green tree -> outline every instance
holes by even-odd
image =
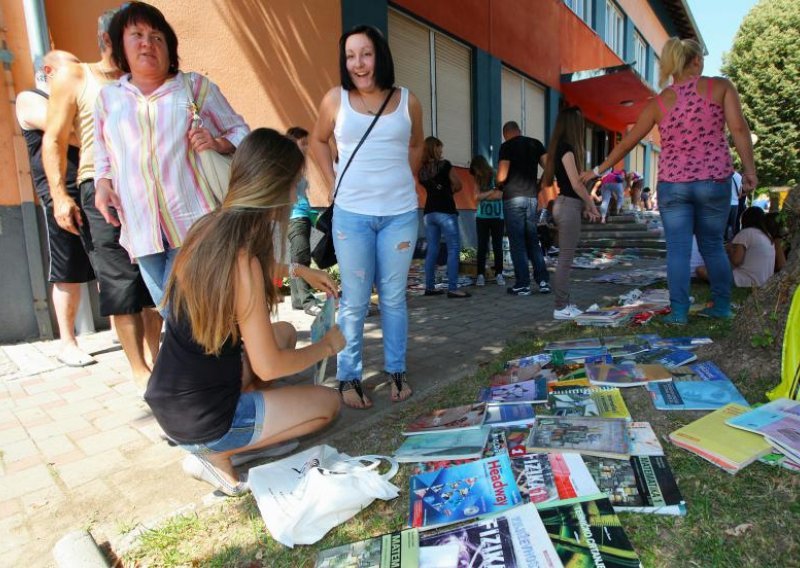
[[[745,17],[736,35],[731,51],[725,54],[722,71],[734,84],[739,92],[745,116],[758,139],[754,150],[760,185],[785,185],[800,182],[800,0],[760,0]]]

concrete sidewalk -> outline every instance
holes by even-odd
[[[79,338],[82,346],[94,354],[99,363],[80,369],[64,367],[54,359],[59,347],[57,342],[40,342],[0,347],[0,535],[0,566],[46,566],[52,564],[51,548],[64,533],[75,529],[88,528],[98,542],[115,541],[138,524],[151,522],[176,510],[202,502],[210,486],[185,477],[179,465],[184,453],[164,443],[158,426],[128,376],[129,369],[121,349],[113,343],[110,331]],[[490,283],[484,288],[469,288],[473,298],[458,300],[441,297],[409,297],[410,325],[408,355],[409,378],[417,394],[404,404],[418,404],[426,391],[474,373],[480,363],[492,360],[510,341],[527,332],[539,333],[557,325],[552,319],[553,295],[509,296],[503,288]],[[368,427],[398,407],[389,402],[389,388],[370,390],[375,406],[368,412],[345,409],[331,429],[306,443],[321,443],[329,433]],[[631,288],[585,282],[599,271],[573,270],[573,299],[581,308],[595,302],[605,304]],[[364,349],[365,377],[369,390],[381,383],[382,356],[380,316],[367,318]],[[308,341],[311,318],[300,311],[292,311],[288,299],[281,304],[277,318],[295,324],[302,344]],[[637,268],[656,264],[652,261],[640,261]],[[330,362],[328,374],[331,383],[335,373]]]

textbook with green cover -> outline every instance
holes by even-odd
[[[589,417],[622,418],[631,421],[631,416],[619,389],[615,387],[563,388],[555,387],[548,396],[548,405],[553,414],[559,416],[578,416]]]
[[[419,543],[419,534],[417,529],[413,528],[323,550],[318,554],[314,568],[346,568],[359,567],[382,568],[418,568],[420,552]]]
[[[669,437],[674,444],[700,456],[732,474],[772,451],[772,447],[760,435],[738,429],[726,424],[726,421],[748,412],[750,408],[735,403],[731,403],[671,433]]]

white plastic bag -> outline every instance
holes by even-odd
[[[399,495],[399,489],[388,481],[398,472],[398,464],[394,459],[381,456],[364,456],[352,458],[327,445],[320,445],[292,456],[251,469],[249,473],[249,484],[267,528],[274,539],[291,548],[296,544],[311,544],[317,542],[332,528],[348,520],[378,498],[385,500],[393,499]],[[383,476],[376,471],[382,459],[391,462],[391,469]]]

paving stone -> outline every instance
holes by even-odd
[[[26,396],[17,400],[17,407],[21,409],[37,407],[42,407],[43,405],[58,401],[63,400],[58,394],[51,391],[46,391],[32,395]]]
[[[75,450],[76,446],[69,440],[66,435],[58,434],[52,437],[37,441],[36,445],[40,453],[47,459],[49,459]]]
[[[125,467],[129,467],[132,464],[119,453],[116,449],[112,449],[97,455],[93,455],[64,465],[56,465],[55,468],[60,479],[71,489],[101,478],[115,471]]]
[[[79,449],[75,448],[75,449],[49,457],[47,460],[50,465],[59,466],[70,464],[86,458],[86,455]]]
[[[0,520],[9,518],[19,514],[23,512],[23,508],[21,499],[16,498],[14,499],[10,499],[0,502]]]
[[[102,404],[92,399],[82,400],[82,401],[67,403],[63,405],[52,408],[43,409],[55,420],[60,421],[76,417],[80,417],[88,420],[90,419],[84,415],[105,409]]]
[[[45,463],[43,457],[38,454],[17,460],[13,462],[8,462],[4,463],[4,474],[8,475],[24,471]]]
[[[62,434],[66,434],[92,427],[87,421],[80,417],[73,416],[57,421],[57,429],[51,425],[44,425],[38,426],[28,429],[28,435],[36,441],[41,440]]]
[[[0,449],[4,448],[6,445],[28,439],[28,435],[25,429],[21,426],[12,427],[0,430]]]
[[[2,460],[8,463],[16,461],[38,454],[38,448],[30,439],[26,438],[15,442],[2,445],[3,456]]]
[[[54,508],[67,500],[65,494],[57,487],[49,487],[23,495],[19,498],[26,515],[33,515],[43,509],[49,509]]]
[[[90,456],[100,453],[104,453],[108,450],[142,439],[141,435],[131,428],[126,426],[116,428],[111,430],[103,431],[76,441],[77,446]]]
[[[0,501],[15,498],[42,489],[56,486],[55,482],[48,468],[44,465],[38,465],[21,472],[3,475],[0,479]]]

